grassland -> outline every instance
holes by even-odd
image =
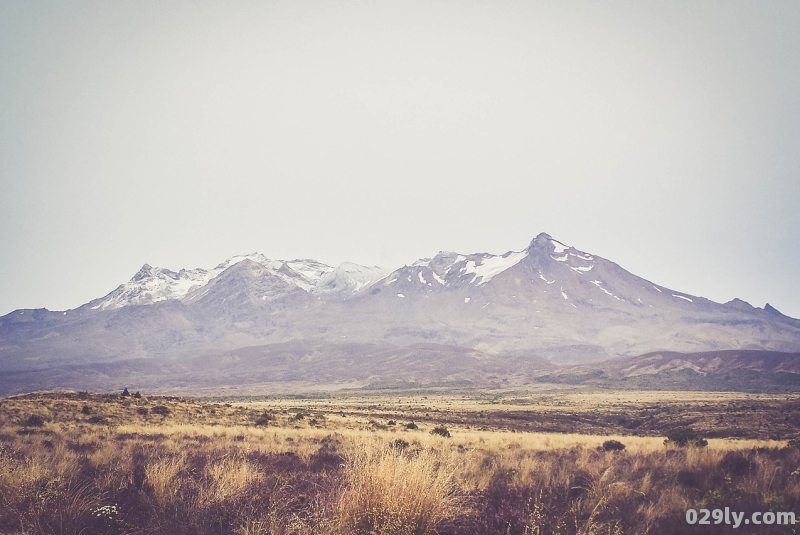
[[[391,390],[326,394],[305,398],[202,400],[183,398],[80,393],[41,393],[0,399],[0,533],[285,534],[526,534],[719,533],[734,532],[727,526],[687,526],[684,520],[685,509],[725,507],[740,511],[798,511],[800,500],[800,451],[791,440],[800,436],[800,396],[711,393],[567,391],[413,391]],[[707,448],[665,446],[663,437],[674,428],[689,426],[709,439]],[[751,533],[794,533],[795,526],[763,526]],[[624,450],[603,449],[603,443],[612,439],[626,445]]]

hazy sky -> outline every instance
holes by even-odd
[[[105,294],[127,280],[145,263],[174,269],[213,266],[230,256],[257,251],[275,259],[314,258],[335,265],[344,260],[395,267],[444,250],[499,253],[523,249],[539,231],[616,262],[634,273],[671,288],[723,302],[738,296],[760,307],[767,301],[785,313],[800,318],[800,11],[799,1],[574,2],[432,1],[313,2],[0,1],[0,315],[17,308],[69,309]]]

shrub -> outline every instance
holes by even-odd
[[[23,426],[28,427],[41,427],[45,424],[43,418],[37,415],[29,415],[27,419],[22,422]]]
[[[136,409],[137,414],[144,416],[146,416],[149,412],[149,410],[145,407],[140,407]]]
[[[414,422],[410,422],[405,425],[406,430],[407,429],[410,430],[414,430],[418,429],[418,427]]]
[[[141,395],[139,391],[138,391],[132,396],[136,399],[141,399],[142,396]]]
[[[376,429],[382,430],[386,430],[387,426],[378,422],[374,420],[370,420],[369,422],[371,426]]]
[[[625,449],[627,447],[619,441],[615,440],[605,440],[602,445],[602,449],[605,451],[620,451]]]
[[[694,470],[682,469],[677,472],[676,477],[677,482],[684,486],[694,488],[699,488],[703,483],[703,475],[700,471]]]
[[[83,405],[82,410],[81,408],[81,413],[85,415],[89,415],[91,412],[91,411],[88,405]]]
[[[273,421],[273,416],[268,413],[269,412],[264,411],[261,415],[257,417],[254,423],[257,426],[267,426],[272,419]]]
[[[130,394],[127,388],[124,388],[123,392],[121,394],[122,397],[126,397],[130,396]]]
[[[740,451],[734,451],[727,451],[718,466],[727,473],[737,476],[742,476],[747,474],[756,467],[750,458]]]
[[[436,426],[431,432],[431,434],[433,434],[448,438],[451,436],[449,430],[444,426]]]
[[[164,416],[165,416],[171,413],[170,412],[169,408],[163,405],[157,405],[153,407],[152,407],[151,411],[152,413]]]
[[[707,440],[703,439],[697,432],[690,428],[686,427],[679,428],[676,428],[669,432],[664,442],[665,445],[674,445],[680,447],[694,446],[695,447],[704,447],[708,445]]]
[[[391,442],[390,443],[390,447],[395,449],[399,451],[402,451],[409,447],[409,443],[406,441],[402,439],[398,438]]]

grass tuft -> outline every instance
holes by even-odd
[[[336,516],[334,524],[337,533],[345,534],[406,535],[426,535],[434,532],[438,524],[456,513],[460,504],[454,479],[454,465],[437,453],[425,450],[412,457],[399,448],[374,445],[358,452],[348,458],[345,469],[346,485],[339,496],[335,505]]]

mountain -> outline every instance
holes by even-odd
[[[727,350],[695,353],[660,352],[584,365],[566,366],[538,375],[535,380],[544,383],[568,384],[620,389],[697,390],[712,391],[793,392],[800,390],[800,352],[787,353],[783,352],[742,350]]]
[[[366,384],[511,381],[522,384],[554,364],[582,364],[663,351],[690,353],[727,350],[800,352],[800,322],[770,307],[756,308],[738,299],[722,304],[661,286],[628,272],[610,260],[569,247],[542,232],[523,250],[499,254],[442,252],[392,271],[346,263],[335,268],[313,260],[273,260],[257,253],[234,257],[210,269],[172,270],[144,265],[131,279],[108,294],[70,311],[17,310],[0,319],[0,392],[59,387],[85,388],[90,376],[98,385],[112,385],[138,374],[144,386],[156,388],[202,380],[208,386],[287,383]],[[290,346],[306,351],[286,373],[268,356],[285,353]],[[460,363],[452,369],[439,366],[443,362]],[[239,364],[223,368],[232,359]]]
[[[143,305],[172,299],[179,300],[184,298],[194,290],[205,288],[216,277],[233,266],[243,262],[251,262],[259,266],[263,274],[282,280],[287,285],[318,294],[340,293],[351,294],[381,278],[386,274],[381,268],[374,267],[370,268],[349,263],[343,264],[336,269],[313,260],[296,260],[287,262],[278,260],[271,260],[258,253],[233,257],[210,270],[200,268],[189,270],[182,269],[178,272],[160,268],[154,268],[146,263],[128,283],[122,285],[104,297],[91,301],[89,305],[91,309],[112,309],[133,305]]]

